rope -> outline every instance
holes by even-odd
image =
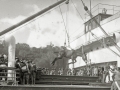
[[[83,21],[84,22],[85,22],[78,10],[74,4],[75,3],[71,0],[72,3],[79,15]]]
[[[67,8],[66,19],[66,23],[67,31],[66,32],[68,40],[68,46],[70,47],[69,34],[69,28],[68,24],[69,20],[68,22],[69,18],[68,20],[69,14],[69,3],[67,3]]]
[[[78,10],[74,4],[75,3],[71,0],[73,6],[74,6],[80,17],[83,21],[84,22],[85,22]],[[77,38],[76,39],[70,42],[71,43],[77,39],[81,37],[81,36]],[[72,35],[77,31],[78,31],[77,29],[74,33],[73,31],[73,34],[70,35]],[[87,32],[84,34],[85,35]],[[81,26],[82,26],[82,25],[81,24]]]
[[[72,3],[79,15],[83,21],[84,22],[85,22],[78,10],[74,4],[75,3],[71,0]],[[82,35],[78,37],[70,42],[71,41],[67,41],[70,43],[74,42],[76,40],[87,33],[89,32],[87,32]],[[70,35],[72,35],[77,31],[78,31],[77,29],[74,33],[73,31],[73,34]],[[69,39],[68,38],[68,40],[69,40]]]
[[[64,45],[66,45],[66,40],[67,28],[65,24],[65,23],[63,16],[62,11],[59,4],[59,7],[62,18],[64,25],[66,33],[65,34],[65,40]]]

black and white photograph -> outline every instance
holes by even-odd
[[[0,0],[0,90],[120,90],[120,0]]]

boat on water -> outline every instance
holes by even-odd
[[[118,6],[112,5],[109,6],[114,7],[113,11],[107,12],[110,10],[109,9],[102,7],[104,8],[99,8],[97,9],[99,12],[93,16],[91,12],[89,13],[87,13],[86,22],[85,20],[84,27],[81,27],[81,31],[83,31],[77,42],[71,43],[71,45],[77,43],[78,47],[76,45],[76,49],[80,51],[78,52],[85,53],[87,56],[87,62],[81,62],[82,63],[81,66],[77,66],[80,62],[78,61],[84,61],[82,57],[78,58],[76,63],[72,63],[72,68],[80,67],[86,64],[92,65],[93,63],[96,64],[102,62],[102,63],[115,61],[115,64],[117,64],[117,67],[120,67],[120,62],[119,58],[120,58],[119,52],[120,50],[119,46],[120,42],[120,24],[119,26],[120,20],[120,13],[118,10],[116,13],[115,7],[119,7]],[[14,64],[15,61],[12,59],[15,58],[15,38],[12,36],[4,40],[4,42],[7,42],[9,49],[8,67],[1,67],[2,69],[6,69],[8,74],[6,77],[9,78],[6,82],[2,82],[1,87],[0,85],[0,90],[14,90],[19,89],[28,90],[26,89],[35,90],[33,89],[38,90],[57,90],[55,89],[64,90],[75,90],[79,89],[84,90],[97,90],[95,89],[104,90],[110,90],[110,85],[106,86],[99,84],[90,84],[90,82],[93,83],[92,81],[93,79],[94,83],[98,83],[98,77],[80,76],[54,76],[46,75],[38,77],[43,79],[43,81],[39,81],[41,79],[38,79],[37,83],[39,84],[34,85],[18,85],[18,83],[16,80],[16,72],[13,64]],[[0,36],[5,34],[22,25],[26,23],[40,15],[53,8],[64,2],[68,3],[68,0],[61,0],[56,3],[50,6],[31,16],[17,24],[1,32],[0,31]],[[43,85],[43,83],[52,83],[53,85]],[[54,84],[58,83],[61,85],[54,85]],[[98,6],[101,5],[105,5],[103,4],[98,4]],[[67,83],[69,85],[63,85]],[[106,5],[107,7],[110,5]],[[87,18],[88,16],[91,18]],[[93,10],[95,8],[94,6]],[[64,81],[61,80],[64,79]],[[42,84],[40,84],[41,82],[42,82]],[[111,65],[113,64],[112,62]],[[83,82],[78,82],[81,81]],[[12,83],[11,81],[12,79]]]

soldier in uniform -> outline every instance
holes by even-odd
[[[20,70],[15,71],[19,73],[19,74],[15,75],[18,77],[19,75],[19,79],[17,78],[20,82],[18,83],[23,84],[23,75],[22,70],[21,63],[18,57],[16,57],[15,60],[15,67]]]
[[[60,75],[60,71],[61,69],[59,67],[58,74],[59,75]]]
[[[104,72],[105,76],[104,77],[104,83],[106,80],[107,75],[108,77],[108,82],[110,82],[110,73],[109,72],[110,68],[109,64],[106,64]]]
[[[26,82],[26,84],[30,84],[30,72],[29,65],[30,61],[28,61],[24,60],[23,62],[25,65],[24,77],[23,81],[25,85],[25,80]]]
[[[6,67],[5,60],[4,61],[4,56],[2,55],[0,55],[0,62],[1,60],[0,65],[2,67]],[[4,82],[6,78],[3,76],[6,76],[6,72],[5,74],[6,70],[5,69],[1,69],[0,72],[2,72],[0,75],[4,77],[1,78]]]
[[[46,68],[46,75],[49,75],[49,70],[50,69]]]
[[[73,75],[72,74],[71,69],[68,69],[67,74],[69,76]]]
[[[60,75],[63,75],[63,69],[61,67],[60,71]]]
[[[95,66],[94,71],[94,76],[98,76],[98,68],[99,67]]]
[[[75,76],[76,74],[76,72],[74,68],[72,70],[72,76]]]
[[[113,73],[114,76],[114,79],[112,85],[111,86],[111,90],[120,90],[120,73],[118,69],[118,68],[113,67],[115,68],[109,70]]]
[[[37,68],[36,70],[36,65],[33,61],[32,63],[32,69],[31,74],[32,84],[35,84],[36,78]],[[46,71],[47,71],[47,70],[46,69]]]

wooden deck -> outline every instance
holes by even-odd
[[[49,84],[54,85],[89,85],[91,83],[95,83],[99,82],[99,77],[95,77],[85,76],[67,76],[53,75],[42,75],[42,77],[41,75],[37,81],[36,79],[36,84],[42,84],[51,85]]]
[[[0,86],[0,90],[110,90],[110,86],[96,86],[82,85],[20,85],[18,86]]]
[[[110,90],[110,86],[112,85],[100,84],[102,83],[98,82],[98,77],[82,76],[68,76],[52,75],[43,75],[39,77],[38,78],[36,81],[36,85],[19,85],[13,86],[9,84],[8,86],[7,83],[5,84],[0,85],[0,90]]]

